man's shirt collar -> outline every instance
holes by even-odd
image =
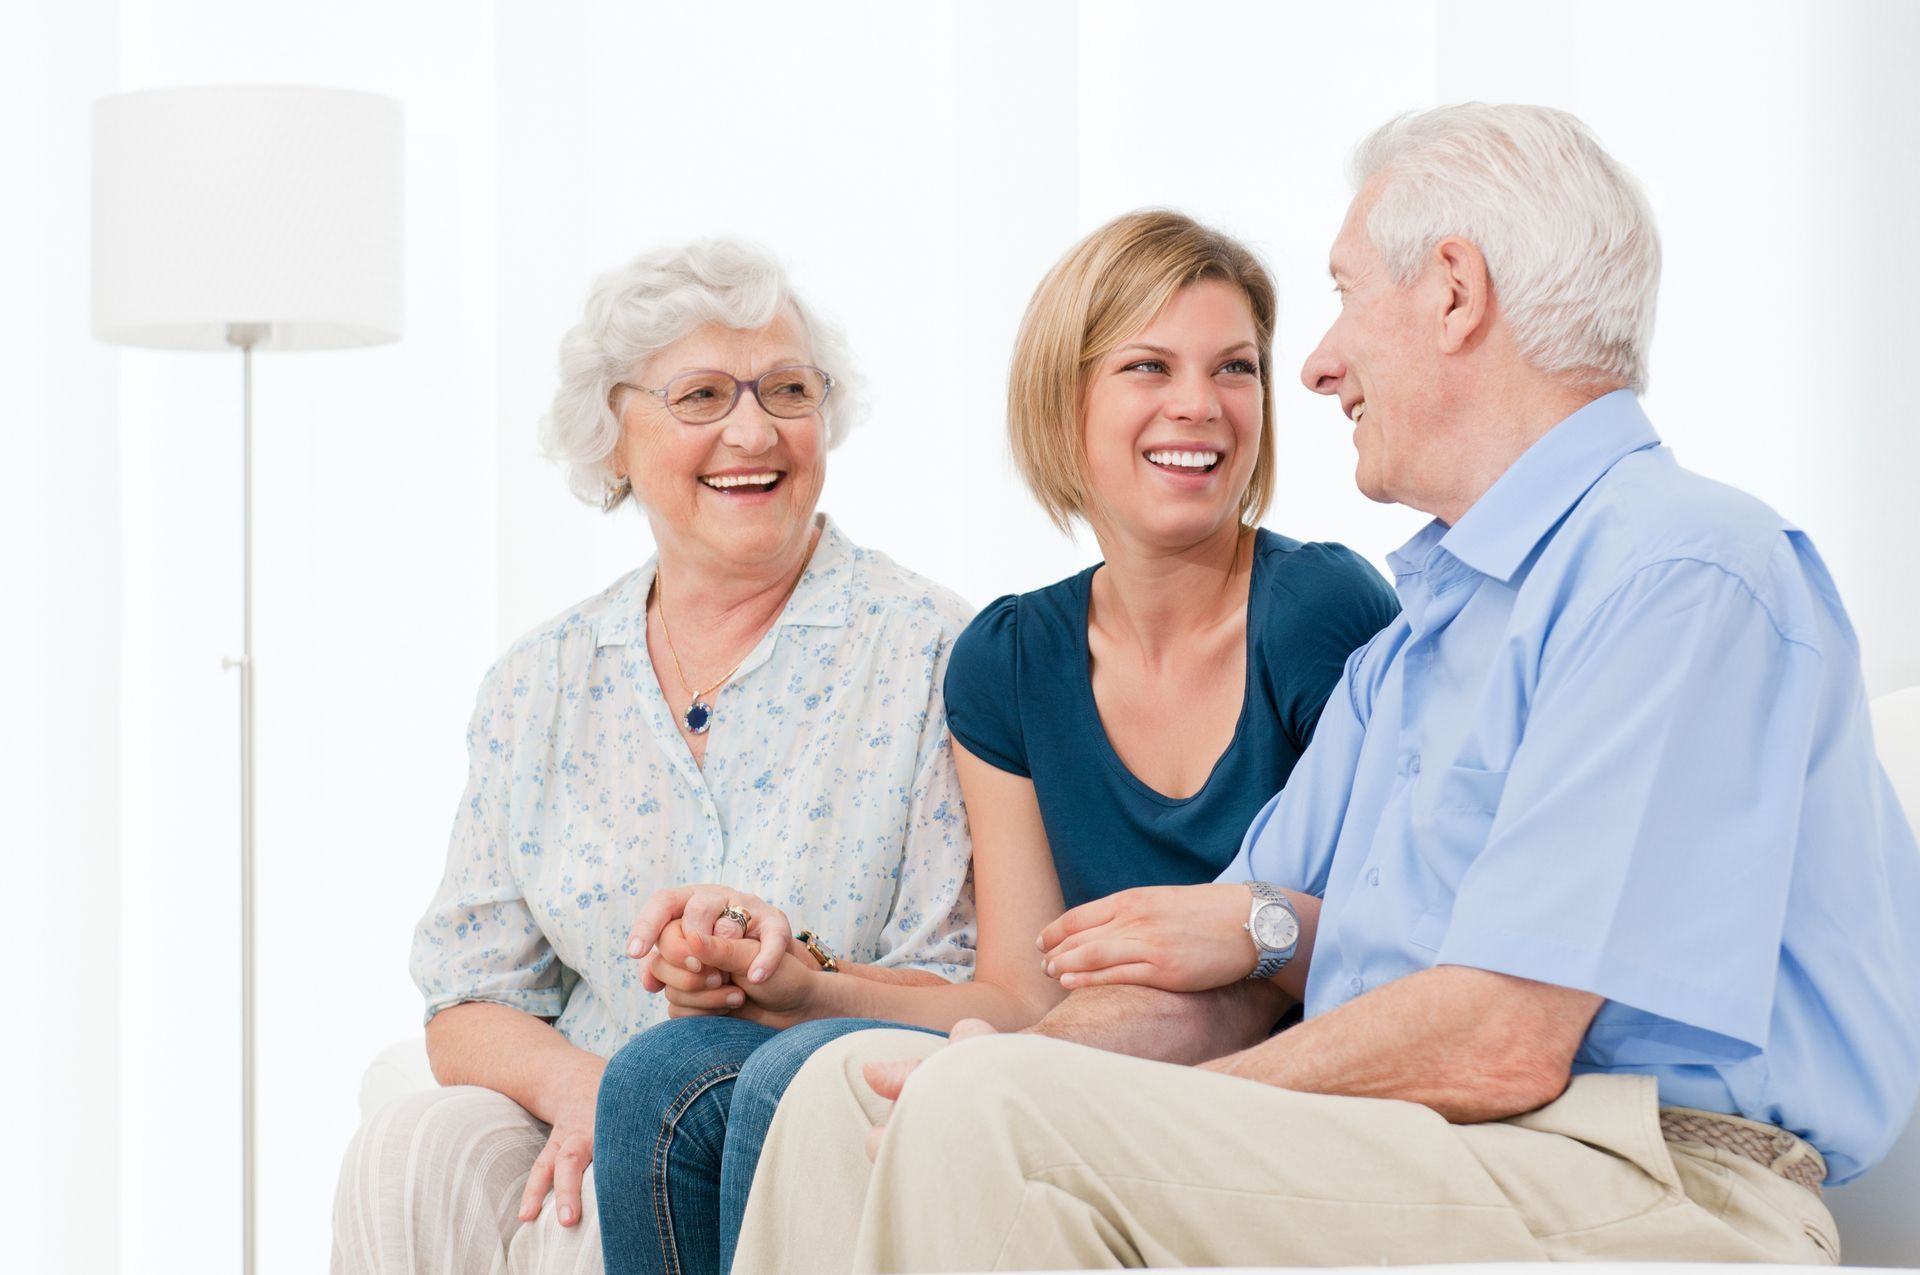
[[[1544,537],[1612,466],[1629,454],[1661,443],[1633,392],[1622,389],[1600,397],[1565,418],[1529,447],[1450,529],[1436,518],[1387,559],[1399,578],[1425,570],[1435,549],[1444,549],[1449,556],[1482,575],[1508,584]]]

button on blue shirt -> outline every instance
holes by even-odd
[[[1321,1014],[1385,982],[1439,964],[1464,965],[1589,991],[1605,998],[1572,1070],[1656,1075],[1662,1103],[1734,1113],[1796,1131],[1824,1153],[1836,1184],[1876,1163],[1908,1121],[1920,1078],[1920,853],[1873,750],[1856,640],[1827,571],[1808,539],[1756,499],[1680,469],[1628,391],[1589,403],[1536,442],[1452,528],[1435,520],[1391,557],[1403,614],[1352,657],[1286,790],[1262,810],[1222,880],[1271,880],[1324,898],[1304,1012]]]

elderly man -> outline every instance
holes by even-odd
[[[787,1097],[756,1179],[739,1270],[893,1269],[1611,1258],[1833,1262],[1839,1245],[1820,1190],[1870,1168],[1907,1121],[1920,1080],[1920,855],[1873,753],[1855,637],[1809,539],[1756,500],[1680,469],[1639,407],[1660,262],[1654,225],[1639,190],[1573,117],[1547,109],[1471,104],[1398,119],[1366,139],[1355,156],[1356,196],[1330,256],[1343,310],[1302,373],[1352,418],[1362,492],[1431,513],[1432,522],[1392,557],[1404,614],[1352,657],[1290,786],[1263,811],[1219,885],[1137,894],[1067,914],[1041,937],[1051,966],[1076,992],[1033,1034],[939,1043],[905,1034],[864,1034],[815,1059]],[[860,1064],[937,1050],[901,1090],[905,1066]],[[855,1144],[885,1121],[871,1173]],[[1305,1002],[1301,1024],[1269,1034],[1293,998]]]

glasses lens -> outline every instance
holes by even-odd
[[[760,378],[757,392],[760,403],[769,414],[780,417],[800,417],[817,411],[826,397],[828,386],[826,375],[817,368],[801,366],[774,370]]]
[[[707,371],[685,373],[669,381],[666,387],[666,405],[675,417],[686,423],[705,424],[719,420],[730,411],[737,396],[738,388],[733,378],[723,373]]]

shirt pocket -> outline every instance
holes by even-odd
[[[1413,928],[1408,941],[1426,951],[1437,952],[1446,935],[1460,882],[1487,842],[1507,779],[1507,772],[1454,765],[1426,775],[1426,791],[1414,794],[1413,849],[1429,873],[1429,904]]]

